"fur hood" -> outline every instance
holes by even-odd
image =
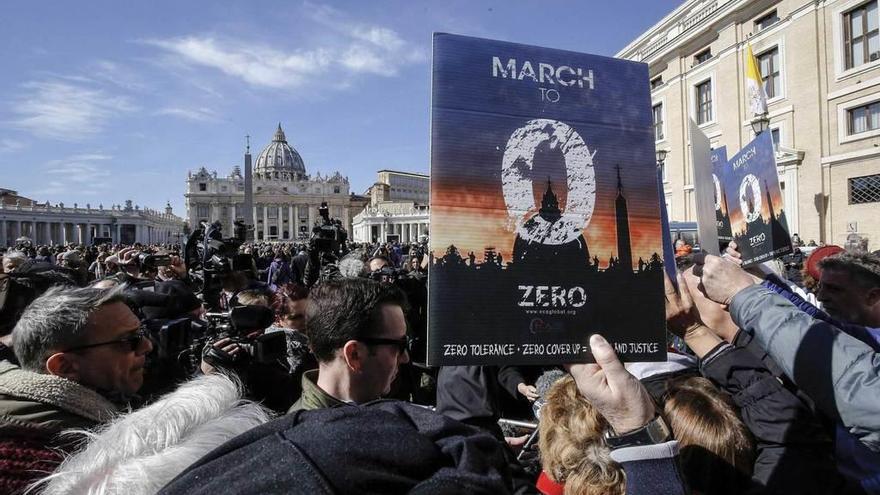
[[[212,374],[193,379],[149,406],[122,416],[94,433],[76,432],[88,436],[88,443],[81,451],[65,460],[53,474],[39,483],[43,494],[108,494],[123,493],[127,495],[151,494],[156,492],[189,466],[216,447],[246,431],[270,420],[270,414],[258,404],[243,400],[241,386],[236,380],[220,374]]]
[[[89,388],[62,377],[28,371],[5,361],[0,363],[0,394],[9,398],[18,400],[22,399],[48,405],[87,419],[92,422],[99,423],[108,421],[114,417],[117,412],[116,406],[97,392]],[[3,410],[4,415],[14,419],[16,411],[12,410]]]

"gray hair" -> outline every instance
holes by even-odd
[[[16,268],[26,262],[28,258],[24,252],[17,250],[12,250],[6,252],[2,257],[4,261],[7,260],[11,261],[14,268]]]
[[[47,291],[28,305],[12,332],[13,350],[23,369],[40,373],[46,373],[46,361],[51,354],[65,348],[81,344],[85,338],[89,316],[97,309],[107,304],[127,301],[123,295],[124,285],[108,290],[89,288],[69,288],[56,286]]]
[[[869,289],[876,287],[880,287],[880,257],[868,253],[852,251],[848,251],[827,257],[819,261],[818,266],[821,270],[829,270],[846,272],[851,276],[853,281],[862,288]]]

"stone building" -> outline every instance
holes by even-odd
[[[695,221],[692,165],[689,161],[687,123],[691,117],[709,138],[713,147],[726,146],[729,158],[754,138],[753,117],[749,111],[745,78],[747,45],[751,45],[759,63],[768,96],[769,128],[776,145],[777,166],[791,233],[798,233],[802,239],[844,245],[860,238],[869,240],[869,249],[880,248],[880,217],[876,213],[880,197],[880,16],[877,0],[687,0],[619,52],[616,56],[649,64],[656,147],[668,153],[663,164],[665,199],[672,220]]]
[[[353,218],[352,239],[358,242],[372,242],[397,240],[403,242],[415,242],[428,235],[429,225],[429,176],[423,174],[386,170],[379,170],[377,180],[364,195],[370,198],[370,203]]]
[[[171,205],[167,205],[164,212],[132,205],[130,200],[124,205],[113,205],[109,208],[100,205],[96,208],[87,203],[84,207],[78,205],[66,206],[62,203],[57,204],[41,203],[19,196],[12,190],[0,189],[0,247],[11,247],[19,237],[28,237],[34,244],[49,245],[76,243],[90,245],[98,238],[110,239],[114,243],[132,244],[138,242],[146,244],[186,242],[183,220],[172,213]]]
[[[261,241],[287,241],[305,239],[319,218],[318,209],[322,202],[328,202],[330,216],[341,220],[343,225],[350,230],[351,220],[351,203],[348,178],[338,173],[321,177],[320,173],[308,175],[301,155],[287,142],[284,132],[279,124],[272,140],[258,156],[253,168],[253,192],[254,198],[253,223],[255,227],[255,239]],[[218,176],[216,171],[209,172],[205,167],[188,174],[185,198],[188,222],[194,228],[201,222],[221,222],[224,236],[231,236],[233,221],[243,220],[244,180],[242,169],[236,165],[227,176]]]

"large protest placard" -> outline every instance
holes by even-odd
[[[602,333],[625,360],[665,360],[663,265],[647,65],[641,63],[511,43],[445,34],[434,34],[431,164],[431,210],[428,359],[430,365],[566,363],[591,360],[587,341],[592,333]]]
[[[722,168],[721,181],[729,207],[729,216],[733,239],[736,243],[742,255],[743,266],[748,267],[793,252],[777,172],[771,133],[763,132],[729,160],[727,166]]]
[[[726,145],[711,151],[711,160],[713,171],[713,177],[716,224],[718,238],[723,252],[723,248],[733,239],[730,224],[726,195],[722,187],[720,178],[723,173],[723,168],[727,166],[727,159]]]

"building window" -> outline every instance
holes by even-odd
[[[333,191],[335,194],[339,194],[341,191],[341,190],[340,186],[334,186]]]
[[[209,215],[209,206],[200,204],[197,207],[197,216],[203,218],[207,218]]]
[[[198,188],[199,186],[199,191],[203,191],[201,192],[207,191],[207,184],[205,183],[199,183]]]
[[[770,129],[771,136],[773,144],[774,150],[778,151],[780,140],[780,129],[778,128],[773,128],[775,129]]]
[[[221,192],[227,192],[227,186],[223,185],[225,186],[221,186]]]
[[[711,49],[707,49],[703,51],[698,53],[694,57],[694,61],[693,66],[699,65],[711,59],[712,58]]]
[[[712,98],[712,93],[711,80],[708,80],[695,86],[696,99],[697,105],[696,111],[697,123],[700,124],[704,124],[713,121]]]
[[[880,174],[874,174],[876,175],[848,178],[849,192],[849,204],[859,204],[880,202]]]
[[[851,69],[872,61],[880,59],[880,30],[878,24],[877,1],[873,0],[843,14],[845,56],[846,69]]]
[[[775,9],[769,13],[765,15],[758,19],[754,22],[755,26],[755,31],[758,32],[763,30],[771,26],[779,21],[779,18]]]
[[[664,139],[663,126],[663,106],[661,102],[660,104],[654,105],[652,111],[653,117],[653,121],[654,133],[655,141],[660,141]]]
[[[766,93],[768,98],[773,98],[781,94],[781,81],[780,72],[779,51],[778,47],[775,47],[757,56],[759,67],[763,80]]]
[[[650,80],[650,89],[653,90],[663,85],[663,81],[662,76],[658,76]]]
[[[852,135],[870,131],[880,129],[880,101],[861,106],[852,108],[847,110],[847,134]]]

